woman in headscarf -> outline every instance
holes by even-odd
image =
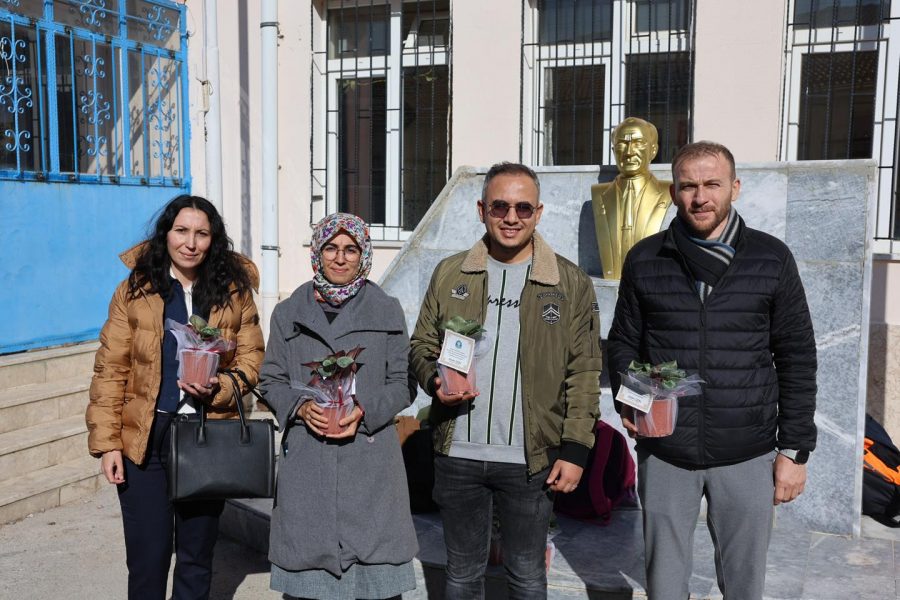
[[[407,374],[408,336],[401,304],[368,279],[373,255],[367,224],[356,216],[339,213],[324,218],[315,226],[310,250],[314,277],[274,309],[260,387],[284,432],[275,506],[272,515],[269,559],[272,563],[271,588],[293,597],[324,599],[393,598],[416,587],[412,561],[418,549],[410,512],[405,472],[398,437],[393,426],[395,415],[410,404],[414,395]],[[306,364],[359,346],[353,410],[340,421],[341,433],[328,433],[328,422],[321,408],[297,385],[310,383],[315,373]]]

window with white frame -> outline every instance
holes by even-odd
[[[889,239],[900,240],[900,208],[897,201],[897,111],[898,103],[897,66],[900,62],[900,3],[887,0],[792,0],[790,4],[786,52],[785,106],[781,156],[783,160],[874,159],[879,162],[879,186],[875,237],[885,241],[884,250],[890,249]]]
[[[188,173],[184,6],[165,0],[1,0],[0,11],[0,178],[74,182],[182,185]]]
[[[612,129],[627,116],[639,117],[654,123],[658,129],[660,150],[655,162],[669,162],[677,148],[690,140],[693,85],[693,0],[525,0],[531,26],[525,28],[523,49],[525,69],[532,71],[523,84],[526,99],[522,117],[528,134],[523,136],[525,160],[541,165],[576,165],[615,164],[609,143]]]
[[[314,217],[340,210],[357,214],[371,224],[372,239],[405,240],[447,182],[450,159],[449,115],[450,97],[450,29],[449,0],[404,1],[344,0],[326,4],[324,45],[314,56],[313,177]]]

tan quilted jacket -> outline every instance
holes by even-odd
[[[86,412],[86,421],[89,432],[88,443],[90,454],[97,457],[108,451],[119,450],[135,464],[141,464],[144,460],[161,380],[164,299],[157,294],[146,293],[129,299],[127,280],[119,284],[110,302],[108,318],[100,333],[100,347],[95,357],[94,374],[90,389],[90,402]],[[255,384],[264,353],[264,345],[256,306],[251,293],[239,295],[235,292],[231,303],[224,309],[212,310],[208,324],[221,329],[225,337],[236,342],[236,348],[224,354],[219,367],[237,367],[246,374],[251,384]],[[229,378],[220,376],[221,389],[208,405],[207,412],[210,418],[235,418],[237,414],[233,401],[232,386]],[[141,243],[119,256],[128,268],[132,268],[143,249]],[[259,286],[258,270],[249,259],[241,257],[254,289]]]

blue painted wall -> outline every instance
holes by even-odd
[[[108,304],[116,285],[129,273],[117,255],[145,238],[150,220],[165,203],[186,189],[167,187],[0,181],[0,335],[0,354],[87,340],[96,338],[107,315]]]

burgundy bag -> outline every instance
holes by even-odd
[[[588,458],[581,481],[576,489],[568,494],[556,494],[555,510],[561,514],[582,519],[592,519],[599,518],[604,523],[609,521],[612,510],[625,499],[635,499],[636,470],[635,464],[623,435],[605,422],[598,420],[595,429],[595,444]]]

